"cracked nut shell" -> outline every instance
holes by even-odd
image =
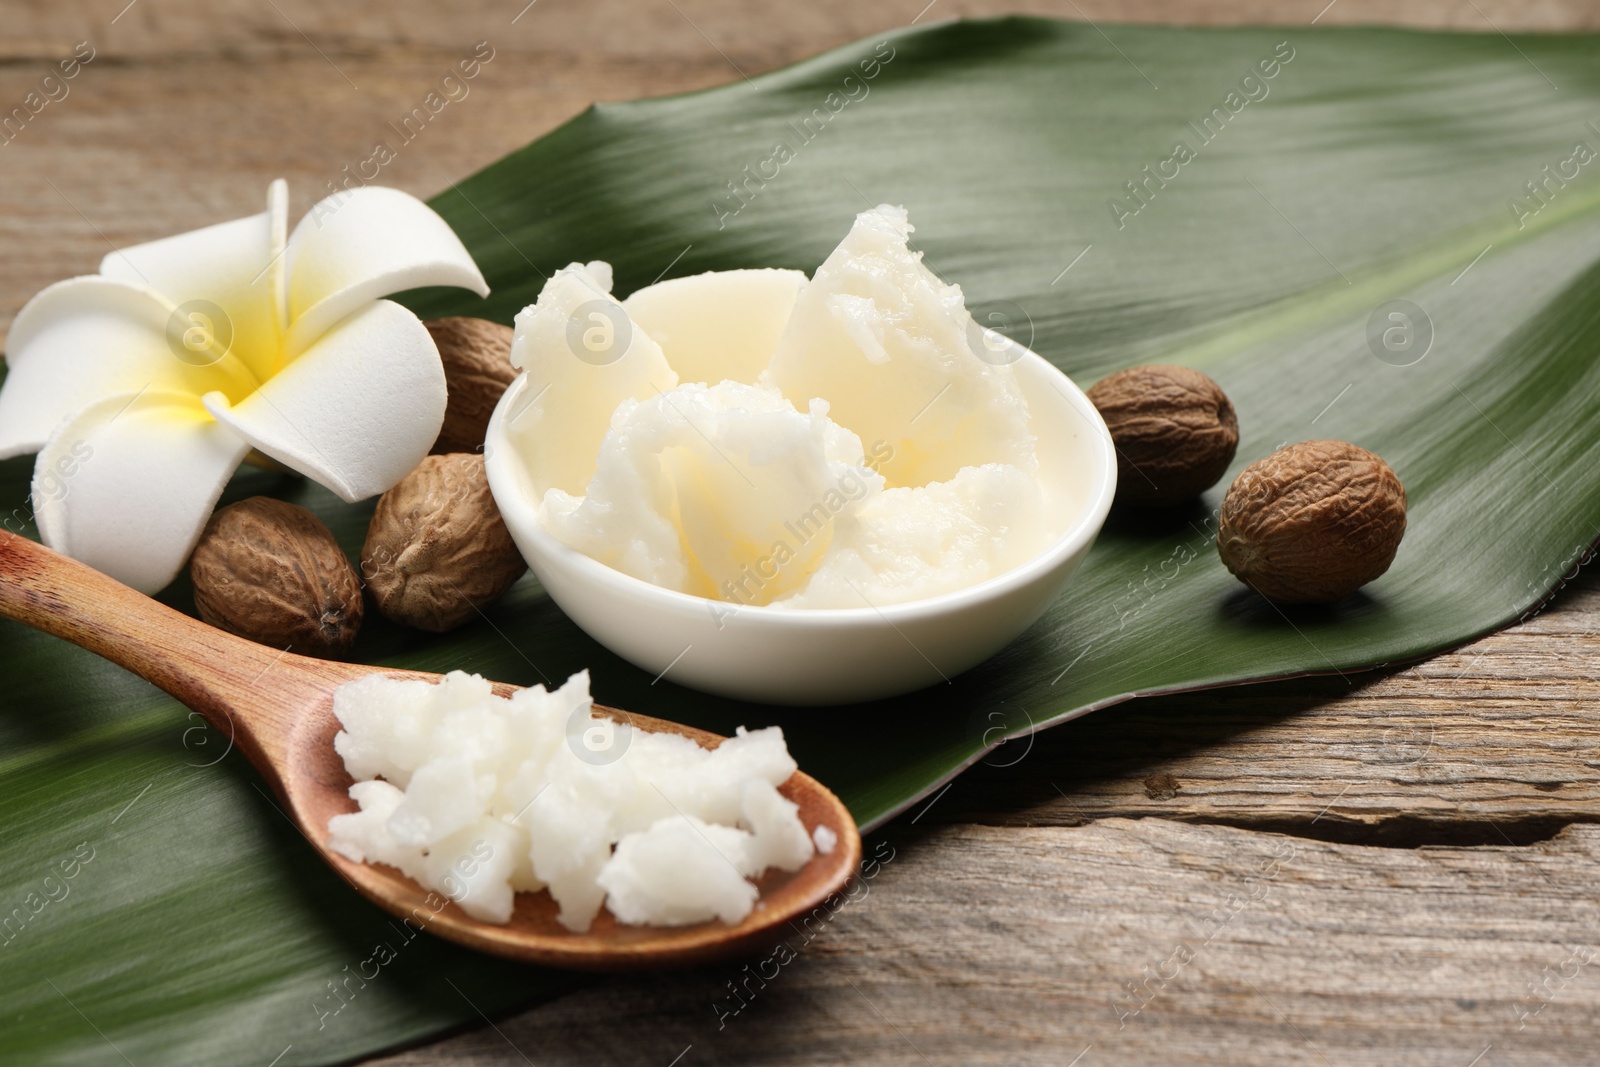
[[[254,497],[216,511],[201,536],[190,562],[196,608],[204,622],[249,639],[304,655],[338,659],[348,652],[361,627],[364,611],[360,582],[356,572],[326,526],[308,510],[278,499]]]
[[[1320,440],[1286,446],[1241,471],[1222,503],[1217,541],[1219,554],[1230,572],[1264,596],[1279,603],[1333,603],[1383,574],[1391,565],[1406,529],[1406,495],[1400,480],[1386,462],[1372,453],[1344,441]]]
[[[472,317],[445,317],[424,322],[439,352],[447,383],[447,406],[442,426],[432,452],[438,454],[479,451],[484,443],[489,420],[502,395],[518,374],[509,361],[514,330],[499,323]]]
[[[1214,380],[1199,371],[1174,365],[1145,365],[1119,371],[1101,380],[1086,393],[1108,425],[1118,452],[1117,500],[1137,506],[1169,506],[1187,502],[1217,483],[1233,460],[1239,440],[1237,418],[1231,402]]]
[[[379,611],[390,620],[430,632],[447,632],[471,620],[526,572],[527,566],[504,523],[490,491],[482,454],[433,455],[379,499],[362,552],[362,571]]]

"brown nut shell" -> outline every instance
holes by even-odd
[[[371,522],[362,555],[362,571],[379,611],[390,620],[431,632],[446,632],[477,617],[481,608],[498,597],[526,572],[527,566],[504,523],[490,491],[482,454],[433,455],[380,499]]]
[[[1221,507],[1217,544],[1222,561],[1234,575],[1267,598],[1280,603],[1332,603],[1385,573],[1394,559],[1406,529],[1406,494],[1398,476],[1382,458],[1345,441],[1317,440],[1286,446],[1245,468],[1230,487]]]
[[[190,560],[195,605],[203,621],[235,634],[299,654],[338,659],[349,652],[362,625],[364,610],[359,577],[328,529],[316,516],[302,507],[272,498],[254,497],[216,511],[210,519]]]
[[[1202,372],[1174,365],[1145,365],[1119,371],[1098,382],[1087,394],[1105,420],[1118,452],[1117,501],[1138,506],[1170,506],[1189,501],[1217,483],[1235,456],[1239,438],[1236,414],[1230,401],[1218,384]]]
[[[439,351],[445,374],[448,393],[446,411],[440,433],[431,452],[437,454],[478,451],[484,444],[488,422],[501,397],[518,373],[510,363],[513,329],[498,323],[473,317],[447,317],[424,322]]]

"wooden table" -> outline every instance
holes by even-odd
[[[1501,1065],[1600,1063],[1600,733],[1597,729],[1600,582],[1580,574],[1545,611],[1514,629],[1402,672],[1270,685],[1128,705],[1014,744],[867,843],[888,862],[789,964],[762,977],[734,967],[598,982],[583,991],[433,1045],[373,1062],[391,1065],[818,1063]],[[21,100],[50,62],[88,39],[97,58],[0,156],[0,325],[39,287],[94,267],[109,248],[257,211],[268,179],[285,175],[302,210],[482,39],[496,51],[471,91],[384,168],[385,181],[425,196],[548,130],[590,103],[717,85],[913,19],[1020,9],[1104,21],[1399,23],[1475,30],[1600,28],[1600,5],[1569,0],[1427,0],[1399,5],[1372,0],[1071,0],[1053,5],[910,0],[871,5],[839,0],[753,6],[736,0],[513,0],[337,6],[304,1],[94,0],[0,4],[0,104]]]

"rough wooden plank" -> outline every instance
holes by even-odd
[[[1120,1021],[1111,1000],[1171,958],[1172,947],[1235,892],[1252,893],[1251,864],[1284,839],[1236,830],[1105,819],[1125,813],[1388,841],[1527,839],[1594,814],[1600,751],[1592,726],[1597,595],[1592,580],[1523,629],[1374,683],[1304,682],[1134,705],[1049,733],[1015,767],[982,769],[958,782],[922,820],[1062,823],[1101,818],[1085,828],[943,828],[910,842],[877,880],[720,1032],[712,1006],[737,970],[613,982],[499,1025],[536,1063],[668,1062],[693,1043],[681,1062],[923,1062],[975,1062],[1067,1064],[1092,1042],[1080,1063],[1411,1063],[1478,1064],[1582,1062],[1592,1047],[1597,1018],[1595,968],[1572,954],[1596,943],[1591,884],[1596,832],[1583,826],[1531,848],[1379,850],[1290,839],[1294,858],[1137,1015]],[[836,0],[750,9],[739,0],[562,4],[541,0],[512,25],[522,0],[441,5],[415,0],[374,7],[176,0],[116,2],[7,3],[0,40],[0,108],[11,108],[76,40],[92,39],[102,54],[0,159],[0,326],[41,285],[93,267],[109,247],[256,210],[265,180],[283,173],[304,207],[478,40],[492,40],[498,55],[462,100],[384,170],[384,181],[426,195],[573,116],[591,101],[687,90],[755,73],[908,20],[1019,9],[1116,21],[1391,23],[1478,30],[1600,27],[1600,7],[1577,0],[1429,0],[1397,6],[1383,0],[1101,0],[867,5]],[[390,1062],[451,1065],[525,1062],[487,1028]]]
[[[383,1067],[482,1067],[521,1064],[639,1065],[694,1064],[1096,1064],[1469,1066],[1584,1063],[1600,1021],[1600,905],[1591,892],[1600,828],[1575,828],[1533,847],[1402,850],[1361,847],[1159,820],[1105,820],[1083,828],[947,828],[907,843],[809,943],[795,933],[796,960],[739,968],[617,979],[436,1046],[378,1061]]]
[[[1338,840],[1389,844],[1452,843],[1510,844],[1545,838],[1571,822],[1600,822],[1600,582],[1585,571],[1542,612],[1520,626],[1396,673],[1304,680],[1135,702],[1050,730],[1034,739],[1009,742],[956,784],[926,815],[927,822],[974,821],[1007,825],[1074,824],[1110,816],[1149,816],[1281,830]]]
[[[873,6],[841,0],[750,10],[743,0],[679,0],[673,4],[610,0],[581,4],[479,0],[447,5],[420,0],[368,6],[241,0],[138,0],[7,3],[0,43],[0,113],[10,112],[80,40],[92,43],[97,57],[0,154],[0,330],[31,294],[58,278],[93,271],[109,249],[259,209],[267,179],[286,176],[298,206],[307,207],[345,167],[368,157],[389,124],[418,105],[454,62],[485,40],[497,57],[472,84],[470,96],[448,108],[382,172],[384,182],[427,196],[552,128],[592,103],[702,88],[766,70],[906,22],[1017,11],[1109,21],[1308,23],[1326,0],[1084,0],[1073,6],[1050,0],[944,0]],[[1480,0],[1474,7],[1447,0],[1419,0],[1397,11],[1383,0],[1342,0],[1322,13],[1318,23],[1400,22],[1477,30],[1600,26],[1600,7],[1577,0]]]
[[[88,33],[103,37],[124,57],[166,60],[182,55],[224,52],[253,59],[298,55],[310,41],[329,54],[372,54],[387,49],[426,51],[477,32],[511,29],[507,45],[527,52],[582,53],[587,60],[621,56],[698,61],[718,48],[753,72],[894,26],[1000,13],[1024,13],[1116,23],[1309,25],[1391,24],[1483,32],[1556,30],[1600,27],[1600,10],[1585,0],[1476,0],[1471,5],[1453,0],[1337,0],[1077,0],[1072,4],[1054,0],[906,0],[888,5],[822,0],[805,5],[750,5],[747,0],[676,0],[675,4],[609,0],[569,5],[540,0],[523,13],[528,0],[463,0],[446,5],[423,0],[357,5],[316,4],[311,0],[276,0],[275,5],[246,0],[70,0],[59,2],[8,3],[0,58],[38,58]]]

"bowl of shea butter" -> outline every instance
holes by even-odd
[[[508,528],[552,600],[593,638],[651,674],[710,693],[782,705],[834,704],[888,697],[946,681],[1004,648],[1045,611],[1084,559],[1108,514],[1116,484],[1115,450],[1105,424],[1082,391],[1042,357],[973,321],[958,286],[944,284],[906,245],[911,229],[904,209],[885,205],[859,215],[843,242],[812,275],[781,269],[730,270],[672,279],[615,300],[607,263],[574,264],[556,273],[517,319],[511,360],[521,371],[492,416],[485,449],[489,482]]]

